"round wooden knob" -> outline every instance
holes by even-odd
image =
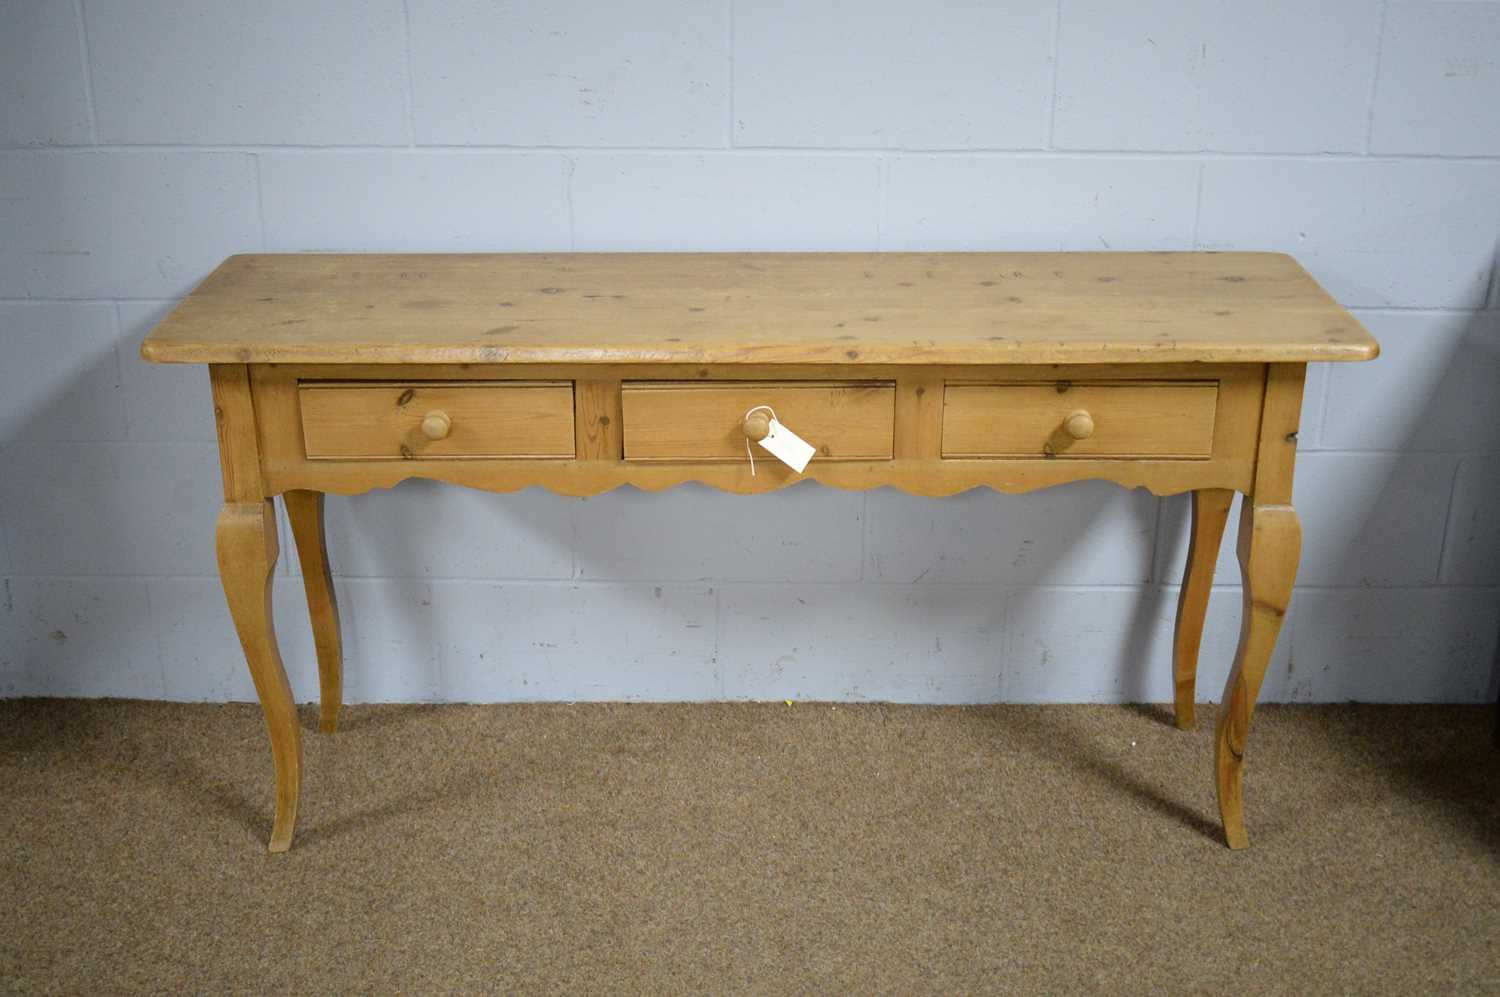
[[[746,437],[751,441],[758,442],[765,439],[770,434],[770,415],[763,410],[757,410],[746,415],[742,423],[742,429]]]
[[[434,441],[441,440],[447,437],[451,429],[451,419],[446,413],[440,410],[435,410],[426,414],[421,424],[422,433],[429,439]]]
[[[1088,438],[1093,434],[1095,427],[1094,420],[1088,411],[1080,409],[1069,414],[1064,423],[1064,428],[1068,435],[1076,440],[1083,440]]]

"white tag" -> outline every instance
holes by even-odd
[[[765,449],[799,474],[802,473],[816,451],[815,447],[803,440],[773,417],[769,421],[769,434],[758,443]]]

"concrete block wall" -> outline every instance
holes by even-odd
[[[0,695],[104,695],[214,700],[252,698],[215,575],[211,536],[220,488],[204,371],[145,366],[136,350],[149,326],[228,253],[266,250],[1264,249],[1293,252],[1383,340],[1379,362],[1311,371],[1297,493],[1307,537],[1299,587],[1265,691],[1268,700],[1479,701],[1494,697],[1500,612],[1500,62],[1500,2],[1327,2],[866,0],[655,0],[631,4],[354,0],[10,0],[0,21]],[[1185,543],[1185,501],[1087,483],[1020,497],[977,492],[938,501],[804,486],[750,500],[688,486],[656,496],[626,490],[582,501],[531,491],[505,497],[416,482],[388,492],[330,500],[330,534],[345,625],[350,700],[805,699],[940,701],[1167,700],[1170,632]],[[316,695],[306,613],[285,527],[275,598],[285,655],[299,697]],[[1201,691],[1215,699],[1232,655],[1240,606],[1230,539],[1212,600]]]

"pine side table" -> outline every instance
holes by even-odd
[[[1232,849],[1246,846],[1241,784],[1250,717],[1293,587],[1301,540],[1291,489],[1306,364],[1374,359],[1377,342],[1289,256],[1266,253],[894,253],[878,254],[243,255],[227,259],[148,336],[141,349],[146,360],[209,365],[225,496],[216,531],[220,575],[269,730],[277,786],[272,852],[291,847],[302,759],[295,706],[275,637],[268,589],[279,550],[272,501],[282,496],[305,580],[320,672],[322,732],[334,732],[341,703],[341,642],[323,531],[323,494],[354,494],[417,477],[501,492],[537,485],[568,496],[594,495],[626,483],[654,491],[692,480],[735,493],[765,492],[804,478],[851,490],[889,485],[917,495],[945,496],[981,485],[1013,493],[1091,478],[1165,495],[1192,492],[1192,528],[1174,638],[1176,725],[1193,727],[1196,663],[1215,561],[1234,492],[1244,495],[1237,542],[1244,596],[1242,632],[1216,726],[1215,770],[1224,835]],[[812,444],[813,456],[800,475],[761,448],[784,429]]]

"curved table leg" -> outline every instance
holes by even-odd
[[[275,769],[277,794],[275,821],[268,850],[282,853],[291,846],[300,786],[301,749],[295,704],[274,633],[271,600],[272,570],[279,554],[276,525],[271,500],[251,503],[225,503],[217,521],[216,542],[220,575],[230,609],[265,716]]]
[[[1290,505],[1255,505],[1248,497],[1242,503],[1237,550],[1242,572],[1243,614],[1239,644],[1221,704],[1216,733],[1215,754],[1217,794],[1226,840],[1230,848],[1239,849],[1248,846],[1243,814],[1242,780],[1245,748],[1253,709],[1291,596],[1301,545],[1301,531],[1296,513]]]
[[[1177,727],[1183,730],[1195,729],[1195,697],[1198,659],[1206,612],[1217,559],[1234,492],[1226,489],[1201,489],[1191,493],[1191,530],[1185,570],[1179,595],[1174,638],[1174,713]]]
[[[337,602],[329,567],[324,526],[324,493],[294,489],[285,493],[283,497],[301,568],[316,650],[320,683],[320,732],[331,733],[336,732],[341,704],[342,648]]]

